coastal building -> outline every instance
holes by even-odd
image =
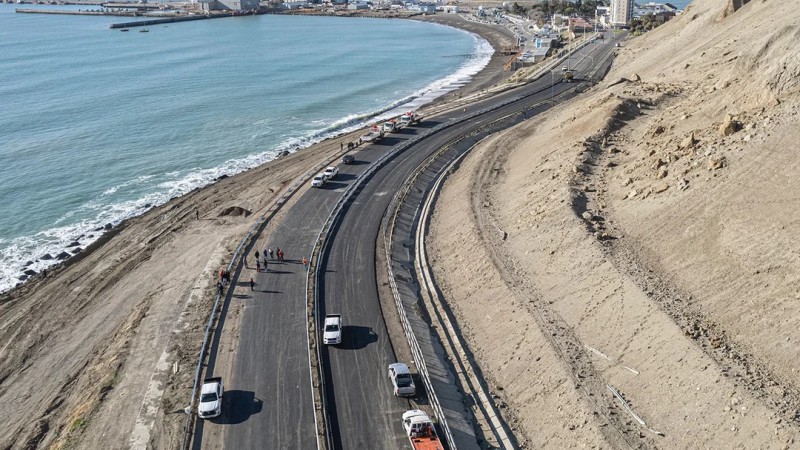
[[[444,5],[441,10],[445,13],[459,13],[460,9],[458,5]]]
[[[628,25],[633,17],[634,1],[632,0],[612,0],[610,5],[611,9],[610,25],[614,27],[623,27]]]
[[[408,6],[408,10],[415,11],[421,12],[425,14],[434,14],[436,10],[436,5],[428,3],[420,3],[416,4],[412,4]]]
[[[608,28],[610,25],[610,8],[606,6],[597,6],[595,13],[595,20],[598,24],[604,28]]]
[[[633,18],[637,18],[648,14],[663,17],[674,17],[679,11],[675,6],[668,3],[660,3],[650,2],[646,4],[635,4],[633,12]]]
[[[203,11],[249,11],[258,9],[260,4],[259,0],[199,0]]]
[[[594,26],[588,22],[583,18],[576,17],[572,17],[568,19],[568,27],[569,31],[577,33],[582,33],[591,32]]]
[[[558,35],[546,35],[548,36],[538,37],[534,40],[534,44],[535,48],[540,49],[538,48],[543,48],[547,50],[558,45]]]
[[[365,10],[369,9],[369,4],[365,1],[358,1],[356,2],[351,2],[347,4],[347,9],[350,10]]]
[[[284,1],[281,5],[282,8],[291,10],[304,8],[308,6],[309,4],[307,0],[302,0],[300,1]]]

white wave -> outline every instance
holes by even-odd
[[[78,241],[83,249],[101,237],[108,223],[114,227],[126,219],[140,215],[153,207],[161,205],[173,198],[209,184],[223,175],[234,175],[274,159],[278,153],[286,150],[295,151],[332,137],[360,129],[372,122],[393,117],[431,102],[438,97],[461,87],[488,64],[493,50],[489,42],[470,32],[475,42],[474,53],[477,57],[467,59],[453,74],[435,81],[413,94],[397,100],[377,110],[361,113],[350,114],[316,130],[310,130],[302,135],[287,138],[272,148],[242,158],[232,159],[212,168],[196,168],[184,171],[174,171],[157,176],[166,179],[158,183],[152,191],[136,199],[117,203],[109,203],[101,199],[117,193],[121,189],[133,186],[143,186],[154,179],[157,175],[144,175],[109,188],[95,199],[59,219],[58,224],[70,218],[89,215],[92,219],[82,219],[72,224],[50,228],[32,236],[25,236],[8,241],[0,239],[0,292],[6,291],[20,282],[18,278],[24,270],[30,269],[39,272],[59,262],[55,259],[45,260],[40,259],[48,254],[55,258],[60,252],[69,251],[68,245]],[[298,123],[304,123],[303,118],[296,117]],[[263,118],[259,123],[269,121]]]

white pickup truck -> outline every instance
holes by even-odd
[[[223,382],[221,377],[212,377],[205,379],[201,388],[200,401],[198,408],[198,414],[200,418],[207,419],[217,417],[221,414],[222,410],[223,386]]]
[[[416,391],[412,376],[407,365],[403,363],[394,363],[388,366],[388,374],[393,386],[393,392],[395,396],[413,397],[416,393]]]
[[[339,171],[338,167],[334,166],[329,166],[322,172],[323,178],[324,176],[327,180],[331,180],[335,179],[339,172]]]
[[[311,187],[322,188],[327,184],[327,178],[321,173],[318,174],[313,177],[311,184],[313,186]]]
[[[335,314],[325,315],[323,338],[323,343],[327,345],[333,345],[340,344],[342,339],[342,320],[341,315]]]

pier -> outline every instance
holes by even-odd
[[[116,16],[137,17],[136,13],[132,11],[110,11],[88,10],[83,11],[71,10],[54,10],[32,9],[16,8],[15,13],[38,14],[49,14],[72,15],[83,15],[106,16]]]
[[[131,22],[115,23],[110,25],[110,29],[116,29],[129,28],[141,26],[148,26],[168,23],[172,23],[190,21],[211,19],[227,17],[231,17],[234,15],[228,14],[214,14],[212,15],[193,15],[187,16],[187,15],[168,17],[156,19],[144,20]]]
[[[162,24],[230,17],[253,15],[254,13],[250,12],[246,13],[238,12],[217,12],[198,14],[199,13],[161,12],[147,12],[124,10],[104,10],[106,11],[92,10],[79,11],[73,10],[55,10],[29,9],[17,8],[15,13],[42,14],[81,15],[135,17],[149,17],[152,19],[138,20],[129,22],[115,23],[110,25],[110,29],[119,29]]]

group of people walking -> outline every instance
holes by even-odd
[[[254,254],[256,267],[257,272],[261,272],[263,266],[263,271],[269,272],[269,262],[285,262],[284,255],[284,251],[278,246],[274,251],[271,247],[267,247],[260,253],[257,249]],[[231,283],[231,273],[226,269],[220,269],[219,274],[219,278],[217,284],[217,290],[220,295],[223,293],[224,287]],[[308,258],[303,257],[302,262],[306,270],[308,270],[309,262]],[[252,277],[251,277],[249,282],[251,290],[253,290],[256,283]]]
[[[274,252],[272,248],[269,247],[264,249],[262,253],[257,250],[254,255],[255,256],[256,268],[258,272],[261,272],[262,265],[265,272],[269,270],[269,261],[275,261],[284,262],[284,254],[283,250],[279,246]]]

